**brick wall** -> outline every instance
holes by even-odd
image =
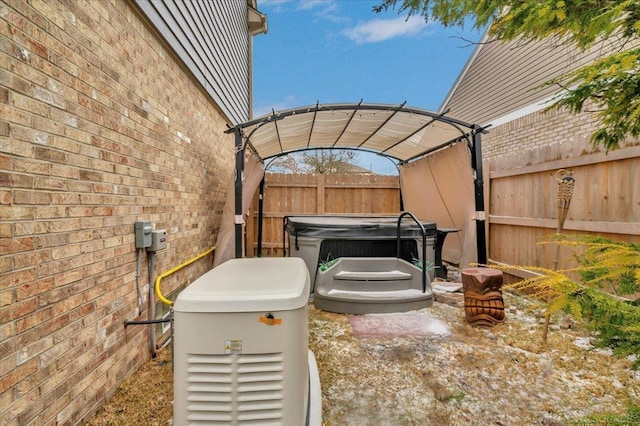
[[[537,149],[555,143],[580,143],[589,142],[591,135],[597,128],[598,122],[593,114],[572,114],[565,110],[552,110],[536,112],[495,127],[490,127],[487,134],[482,136],[482,143],[483,159],[488,160],[498,157],[508,156]]]
[[[91,416],[127,377],[149,356],[146,326],[124,327],[123,320],[147,319],[146,302],[141,313],[136,302],[137,256],[134,241],[134,221],[147,220],[168,231],[168,248],[157,253],[156,273],[164,272],[213,246],[219,226],[227,182],[233,167],[233,136],[223,134],[227,122],[127,1],[0,0],[0,424],[76,424]],[[206,257],[163,282],[165,294],[191,281],[211,267],[211,257]],[[147,285],[147,256],[142,259],[141,287]]]

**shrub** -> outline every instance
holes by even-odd
[[[640,309],[637,296],[640,291],[640,244],[615,242],[600,237],[559,235],[551,237],[544,243],[553,243],[581,250],[574,254],[578,266],[572,269],[556,271],[537,267],[525,267],[541,274],[509,286],[524,292],[543,301],[546,305],[547,314],[551,315],[563,311],[570,313],[577,319],[583,319],[586,325],[595,331],[595,346],[612,348],[614,355],[634,357],[634,368],[640,367]],[[568,276],[578,274],[579,283]]]

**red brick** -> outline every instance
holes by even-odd
[[[15,321],[15,325],[17,333],[22,333],[28,330],[33,329],[42,323],[48,320],[52,317],[53,313],[53,308],[48,306],[47,308],[38,310],[34,314],[26,316],[22,318]]]
[[[2,189],[0,189],[0,204],[2,204],[6,205],[11,204],[11,191]]]
[[[50,335],[56,331],[64,327],[70,323],[70,318],[68,313],[58,316],[47,321],[37,327],[37,331],[39,338],[42,338]]]
[[[0,205],[0,220],[33,220],[35,208],[30,206],[10,206]]]
[[[9,289],[3,290],[0,290],[0,307],[6,306],[11,304],[15,302],[16,298],[15,297],[15,292],[13,288]]]
[[[36,247],[41,248],[54,247],[69,244],[69,238],[68,234],[49,234],[47,235],[43,235],[35,238],[36,242]],[[47,226],[47,232],[54,232],[55,227],[51,226]]]
[[[0,394],[0,404],[11,407],[2,413],[8,424],[79,424],[147,355],[145,331],[141,326],[125,332],[121,322],[135,310],[135,253],[131,223],[147,218],[159,225],[179,229],[175,235],[189,255],[196,247],[209,246],[221,211],[222,200],[233,159],[232,140],[219,135],[226,122],[166,51],[164,60],[155,53],[165,48],[147,30],[127,2],[86,3],[64,0],[60,2],[11,2],[2,27],[14,31],[22,46],[32,49],[31,63],[13,61],[11,75],[1,74],[0,102],[3,106],[0,136],[14,140],[0,156],[0,237],[8,240],[33,241],[32,249],[0,257],[0,284],[16,301],[0,308],[2,319],[14,312],[22,316],[0,325],[2,341],[11,341],[11,353],[0,360],[3,372],[16,368],[4,360],[15,360],[19,349],[16,327],[25,331],[21,339],[28,365],[36,357],[46,368],[28,376],[11,388],[12,399]],[[173,128],[190,128],[191,145],[180,145]],[[52,347],[37,347],[35,330],[52,337]],[[168,268],[179,262],[173,247],[159,267]],[[112,49],[121,34],[125,33],[130,52]],[[7,50],[21,57],[17,43]],[[193,102],[184,103],[184,92],[193,97]],[[71,15],[80,22],[78,28],[69,22]],[[171,127],[162,121],[164,115],[171,116]],[[97,340],[107,351],[91,347]],[[105,334],[98,334],[96,324],[100,322]],[[44,62],[38,55],[46,55],[49,60]]]
[[[57,190],[64,191],[68,189],[68,184],[67,180],[55,178],[42,178],[38,177],[35,181],[34,186],[38,189],[44,189]]]
[[[36,276],[36,268],[33,267],[31,268],[14,271],[10,273],[6,273],[0,274],[0,289],[4,289],[10,287],[14,287],[19,286],[25,283],[29,283],[34,281]]]
[[[0,311],[0,322],[5,322],[18,319],[35,311],[37,306],[35,297],[24,301],[19,301],[7,307],[3,307]]]
[[[34,249],[34,241],[33,237],[25,237],[23,238],[4,239],[0,240],[0,255],[3,255],[22,252]]]
[[[33,204],[46,205],[51,204],[51,193],[47,192],[33,191],[20,191],[16,190],[14,193],[14,204],[26,204],[35,205]]]
[[[8,122],[4,121],[0,121],[0,136],[1,136],[5,137],[10,136],[10,125]]]
[[[32,188],[34,185],[34,177],[23,174],[15,173],[0,172],[0,186],[3,186],[17,188]]]
[[[21,381],[38,370],[37,359],[33,359],[25,363],[16,367],[16,369],[9,373],[0,377],[0,392],[3,392],[9,388],[14,386]]]
[[[37,174],[46,175],[50,174],[51,165],[45,162],[41,161],[36,161],[28,159],[13,159],[12,165],[14,172],[20,172],[32,174]]]
[[[16,288],[16,300],[24,300],[37,295],[48,291],[53,289],[53,278],[47,277],[36,281],[32,281],[24,284]]]
[[[78,281],[84,278],[83,272],[81,268],[78,268],[74,270],[70,270],[63,273],[55,276],[55,280],[56,286],[62,286],[73,282]]]

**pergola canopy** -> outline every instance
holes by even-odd
[[[443,204],[441,216],[455,228],[460,228],[461,234],[475,237],[477,248],[476,252],[478,263],[486,263],[485,228],[482,165],[480,137],[483,128],[446,116],[446,112],[440,113],[401,105],[367,104],[360,103],[354,104],[318,104],[306,107],[273,112],[251,121],[238,124],[225,132],[235,134],[236,167],[233,178],[234,200],[228,200],[228,206],[234,209],[225,209],[223,224],[234,222],[235,236],[220,233],[218,240],[229,242],[235,239],[235,257],[242,257],[244,213],[259,182],[254,172],[245,174],[245,149],[250,146],[259,159],[255,163],[299,151],[319,149],[349,149],[367,151],[391,158],[400,164],[401,178],[405,169],[423,161],[413,161],[424,157],[428,160],[437,158],[439,153],[456,151],[455,156],[466,159],[466,164],[448,162],[437,171],[428,165],[420,167],[428,174],[412,174],[412,180],[420,182],[430,181],[434,187],[433,199],[424,200],[424,188],[420,185],[405,185],[413,189],[406,201],[419,202],[431,206],[428,210],[430,215],[434,214],[433,202],[437,199]],[[452,194],[454,202],[462,196],[466,200],[464,209],[454,215],[448,206],[453,202],[444,200]],[[462,178],[457,187],[442,191],[455,176]],[[259,248],[261,239],[262,193],[261,189],[259,221]],[[216,249],[216,263],[229,256]],[[457,150],[443,150],[450,145],[456,145]],[[249,191],[242,190],[246,179]],[[264,170],[260,166],[263,183]],[[464,147],[456,142],[467,142]],[[404,187],[401,180],[401,194]]]
[[[241,131],[246,141],[262,160],[304,150],[321,149],[352,149],[372,152],[389,157],[401,163],[409,161],[461,140],[470,141],[470,135],[475,126],[442,114],[401,105],[367,104],[361,102],[356,104],[341,104],[315,105],[281,111],[276,111],[246,123],[240,124],[228,131]]]

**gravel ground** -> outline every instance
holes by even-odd
[[[322,383],[323,425],[554,425],[577,424],[575,419],[595,413],[621,413],[640,397],[640,374],[630,369],[631,360],[614,358],[606,351],[591,348],[589,334],[575,326],[567,329],[558,327],[563,321],[558,318],[552,326],[547,347],[542,346],[541,314],[525,299],[505,293],[505,306],[509,309],[504,322],[492,328],[471,327],[465,322],[463,308],[437,303],[430,308],[393,317],[393,334],[367,333],[366,328],[390,319],[380,315],[358,317],[324,312],[309,306],[310,346],[317,358]],[[94,425],[171,425],[172,408],[171,357],[167,348],[128,380],[89,424]]]

